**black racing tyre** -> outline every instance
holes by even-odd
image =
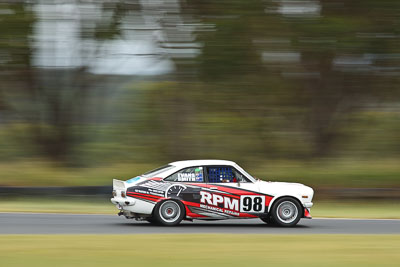
[[[300,203],[296,199],[289,197],[284,197],[277,200],[273,205],[271,209],[271,217],[276,225],[286,227],[290,227],[294,226],[298,223],[302,216],[302,209]]]
[[[271,215],[266,216],[268,217],[260,217],[261,220],[269,225],[274,225],[275,223],[271,216]]]
[[[153,218],[162,225],[169,226],[174,226],[179,224],[185,216],[185,210],[183,205],[181,202],[169,199],[160,203],[156,206],[153,214]]]
[[[152,224],[158,224],[158,222],[155,218],[151,217],[147,218],[146,217],[146,221]]]

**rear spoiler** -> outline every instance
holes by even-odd
[[[121,180],[113,179],[113,189],[116,190],[124,190],[125,188],[125,182]]]

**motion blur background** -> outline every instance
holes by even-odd
[[[266,180],[298,181],[317,188],[400,188],[400,1],[396,0],[153,0],[66,0],[8,1],[0,0],[0,186],[49,186],[110,185],[112,178],[127,179],[171,161],[187,159],[217,158],[234,160],[256,177]]]

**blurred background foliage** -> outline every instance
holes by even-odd
[[[388,187],[400,185],[400,2],[396,0],[240,0],[201,1],[189,0],[39,1],[0,1],[0,185],[80,185],[109,184],[114,177],[125,179],[162,164],[176,160],[210,158],[230,159],[236,161],[251,173],[262,179],[296,181],[316,186]]]

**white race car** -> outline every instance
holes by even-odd
[[[120,209],[119,215],[123,215],[129,219],[146,220],[150,222],[165,225],[177,225],[183,220],[190,220],[197,219],[202,220],[258,218],[267,223],[282,226],[295,226],[301,218],[311,218],[310,213],[314,191],[310,187],[296,183],[270,182],[262,181],[254,178],[238,165],[232,161],[218,160],[189,160],[174,162],[126,181],[113,179],[113,197],[110,201]]]

